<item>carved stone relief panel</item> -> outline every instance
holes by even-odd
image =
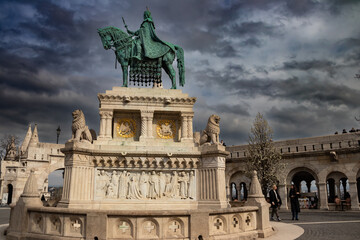
[[[131,140],[138,141],[141,129],[140,115],[139,111],[138,113],[115,113],[114,115],[113,132],[113,138],[116,139],[127,140]]]
[[[233,233],[240,232],[244,231],[244,225],[242,221],[242,219],[239,214],[235,214],[235,215],[230,216],[229,222],[230,228],[230,232]]]
[[[60,215],[50,214],[52,215],[48,215],[47,218],[46,230],[47,234],[58,235],[62,235],[63,225],[63,217]]]
[[[256,217],[254,213],[247,213],[242,215],[243,219],[244,230],[247,231],[251,230],[256,229]]]
[[[37,233],[43,233],[44,231],[44,227],[45,225],[44,220],[44,216],[41,214],[36,212],[32,212],[30,215],[30,223],[29,228],[30,226],[30,232]]]
[[[155,220],[153,219],[145,219],[147,220],[143,221],[141,225],[139,231],[140,229],[140,236],[143,238],[158,238],[159,236],[159,226]]]
[[[112,239],[112,238],[121,239],[125,239],[129,240],[130,239],[134,239],[134,225],[132,221],[130,219],[126,218],[113,217],[109,217],[108,220],[108,227],[109,225],[108,232],[108,237]]]
[[[171,237],[175,238],[184,237],[184,224],[180,219],[174,218],[175,219],[171,219],[167,222],[166,229],[166,237]]]
[[[179,141],[181,136],[180,131],[180,118],[177,114],[161,113],[155,112],[154,115],[154,125],[153,129],[154,133],[154,137],[158,139],[171,140],[176,142]]]
[[[163,139],[174,139],[176,136],[176,129],[177,131],[176,125],[174,120],[166,120],[162,119],[157,121],[156,128],[157,137]]]
[[[224,216],[218,215],[220,216],[215,216],[211,217],[212,221],[210,219],[210,228],[213,235],[223,234],[227,232],[226,230],[227,230],[226,220]]]
[[[132,171],[116,168],[97,168],[95,176],[95,195],[97,199],[129,199],[152,200],[162,199],[187,200],[196,200],[196,182],[195,171],[191,170],[130,170]]]
[[[66,216],[64,219],[64,235],[67,236],[80,237],[84,237],[85,235],[85,226],[86,228],[85,217],[83,216],[78,216],[74,215],[76,216]]]

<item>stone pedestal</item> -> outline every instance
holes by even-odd
[[[62,198],[56,208],[44,208],[41,204],[29,205],[22,197],[15,214],[21,217],[21,225],[16,225],[17,218],[12,213],[9,239],[146,239],[181,240],[200,239],[226,239],[230,240],[253,239],[259,235],[266,236],[267,226],[265,220],[265,205],[255,196],[252,206],[240,208],[230,208],[226,196],[225,173],[225,157],[229,154],[222,145],[210,144],[199,147],[193,137],[193,106],[196,100],[178,90],[152,89],[138,89],[114,87],[111,91],[98,95],[100,103],[100,130],[98,139],[91,142],[89,138],[80,139],[74,138],[68,141],[61,150],[65,155],[65,168],[63,192]],[[78,129],[88,129],[87,125]]]
[[[225,151],[225,146],[213,144],[215,145],[203,146],[201,148],[202,158],[201,163],[201,167],[199,170],[198,184],[198,188],[199,208],[224,208],[228,207],[228,202],[226,196],[225,169],[225,158],[229,153]]]

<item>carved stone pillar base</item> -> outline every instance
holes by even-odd
[[[198,183],[199,181],[199,208],[227,208],[229,205],[226,195],[225,170],[225,158],[229,153],[225,151],[225,147],[218,145],[212,145],[208,146],[205,146],[201,148],[202,154],[201,167],[199,170]]]

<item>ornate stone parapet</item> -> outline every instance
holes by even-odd
[[[199,239],[200,235],[204,239],[256,239],[258,235],[256,214],[258,207],[248,207],[225,209],[194,211],[155,211],[150,209],[143,211],[121,210],[97,210],[65,209],[57,207],[33,207],[25,209],[21,224],[11,225],[8,231],[7,238],[16,240],[25,239],[57,239],[59,240],[72,239],[175,239],[183,240],[185,239]]]

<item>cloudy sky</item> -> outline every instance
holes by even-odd
[[[353,127],[360,128],[354,117],[360,114],[360,80],[353,77],[360,72],[360,0],[226,0],[168,1],[152,0],[142,1],[98,0],[27,1],[1,0],[0,6],[0,135],[15,134],[23,139],[29,123],[37,123],[41,142],[56,142],[56,128],[61,125],[60,143],[70,138],[71,112],[79,108],[84,111],[88,125],[98,131],[99,123],[97,94],[122,84],[121,70],[114,68],[114,53],[103,49],[96,29],[111,25],[123,28],[121,17],[124,17],[130,29],[137,30],[142,22],[144,9],[148,6],[153,16],[157,35],[163,40],[182,46],[185,52],[186,84],[182,91],[198,98],[195,106],[194,129],[200,132],[205,126],[209,115],[216,113],[221,116],[221,138],[229,145],[245,143],[253,120],[258,112],[262,112],[274,130],[274,140],[325,135]],[[163,71],[165,87],[169,89],[169,80]]]

